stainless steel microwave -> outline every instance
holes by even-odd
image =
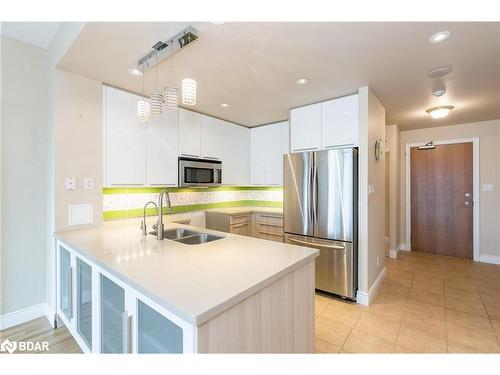
[[[217,186],[222,184],[222,162],[215,160],[197,159],[180,157],[179,159],[179,186],[184,187],[194,187]]]

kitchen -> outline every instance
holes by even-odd
[[[430,352],[461,351],[454,343],[486,352],[498,352],[496,298],[490,296],[492,280],[497,280],[497,269],[484,266],[495,261],[488,240],[477,262],[434,258],[404,246],[403,210],[405,186],[401,182],[405,158],[403,139],[410,139],[412,128],[392,136],[391,120],[396,100],[378,80],[341,81],[321,60],[337,60],[335,53],[305,42],[320,34],[342,43],[333,36],[355,29],[347,24],[200,22],[61,22],[48,49],[36,56],[43,62],[42,97],[47,92],[49,127],[40,139],[51,139],[47,150],[34,149],[47,163],[46,187],[41,192],[47,208],[32,216],[44,217],[44,226],[31,225],[47,248],[39,258],[36,302],[17,305],[15,293],[6,293],[1,331],[19,340],[17,326],[41,318],[46,331],[64,332],[64,345],[54,341],[53,352],[104,353],[329,353],[420,352],[428,341]],[[475,309],[488,338],[470,343],[443,328],[454,311],[470,314],[456,300],[467,298],[449,286],[448,273],[461,282],[488,283],[483,312]],[[388,41],[397,29],[423,51],[437,51],[448,42],[436,46],[427,39],[446,25],[364,25],[349,43],[353,44],[370,41],[370,32],[384,34]],[[432,298],[446,314],[439,326],[439,340],[420,339],[416,315]],[[449,43],[465,34],[483,35],[494,26],[457,25],[453,28]],[[494,122],[480,125],[497,135],[496,113],[476,117],[477,121]],[[13,51],[29,51],[14,38],[1,36],[4,44]],[[273,59],[293,54],[287,70]],[[418,121],[435,121],[432,113],[419,110]],[[308,53],[318,61],[296,64],[298,56]],[[493,186],[494,179],[485,171],[481,184]],[[436,278],[438,282],[426,296],[422,290]],[[493,147],[481,139],[483,153]],[[443,107],[453,116],[463,110]],[[385,53],[377,51],[371,58],[380,60]],[[410,147],[422,147],[422,136]],[[257,36],[271,38],[265,46]],[[13,57],[4,64],[14,70]],[[421,286],[418,273],[426,273]],[[366,63],[358,59],[362,72]]]

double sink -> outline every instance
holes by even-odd
[[[217,240],[224,238],[225,237],[204,233],[198,232],[182,228],[176,228],[164,230],[163,234],[163,238],[166,239],[171,240],[189,245],[194,245],[201,244]],[[153,231],[149,233],[156,236],[158,232]]]

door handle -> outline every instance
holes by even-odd
[[[313,190],[312,194],[313,202],[313,218],[314,224],[312,225],[316,226],[317,222],[317,192],[318,187],[317,180],[317,171],[316,158],[313,153]]]

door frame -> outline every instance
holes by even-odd
[[[432,141],[436,145],[441,145],[463,143],[473,143],[473,200],[474,204],[473,209],[473,261],[480,261],[480,210],[479,157],[479,137],[467,138]],[[423,146],[427,143],[426,142],[410,143],[405,144],[405,185],[406,194],[405,198],[406,234],[406,242],[405,246],[407,251],[411,251],[411,156],[410,149],[413,147]]]

